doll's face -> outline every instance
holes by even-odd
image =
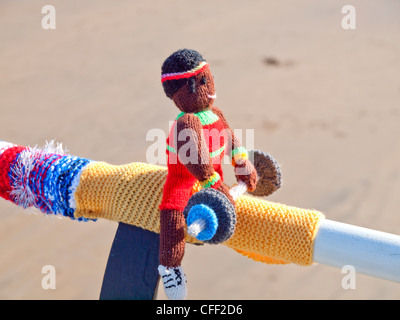
[[[192,113],[199,112],[208,108],[212,105],[215,95],[214,79],[209,69],[207,69],[195,76],[187,79],[187,83],[178,90],[172,97],[172,99],[178,108],[182,111],[188,113]]]

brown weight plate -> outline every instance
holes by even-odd
[[[278,189],[279,189],[282,183],[280,166],[274,158],[270,155],[264,152],[257,150],[249,150],[249,158],[252,162],[257,172],[258,176],[258,180],[256,188],[253,192],[248,193],[252,195],[261,197],[270,195]]]

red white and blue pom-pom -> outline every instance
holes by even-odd
[[[0,196],[24,208],[33,207],[37,208],[44,213],[49,214],[61,215],[74,219],[75,201],[73,194],[78,184],[80,175],[82,171],[91,161],[89,160],[65,154],[61,144],[58,144],[53,141],[48,142],[44,148],[18,146],[10,143],[0,141]],[[81,218],[77,220],[87,220]]]

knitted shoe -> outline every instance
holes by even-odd
[[[184,300],[187,294],[186,283],[186,277],[183,270],[181,266],[175,267],[167,267],[159,264],[158,270],[161,277],[162,283],[163,281],[164,290],[168,298],[172,300]]]

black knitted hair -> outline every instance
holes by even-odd
[[[206,60],[197,51],[188,49],[182,49],[175,52],[168,57],[164,62],[162,66],[161,71],[162,75],[164,74],[184,72],[188,71],[196,67],[201,62]],[[163,82],[163,87],[167,97],[172,98],[173,94],[179,89],[187,83],[187,79],[180,79],[176,80],[168,80]]]

